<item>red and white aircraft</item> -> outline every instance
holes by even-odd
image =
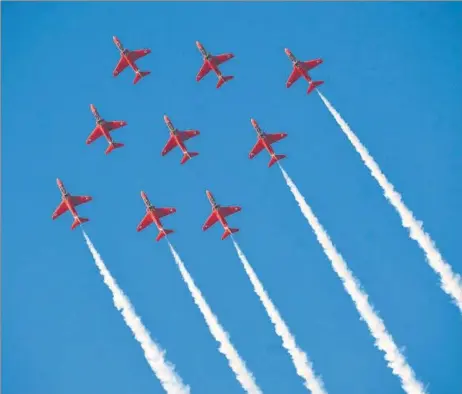
[[[171,121],[167,115],[164,115],[164,121],[168,128],[170,133],[170,137],[166,144],[161,153],[162,156],[166,155],[170,151],[177,146],[180,148],[183,153],[183,156],[181,160],[181,164],[183,164],[193,157],[197,156],[200,153],[196,152],[188,152],[183,142],[200,134],[199,130],[190,130],[180,131],[174,127]]]
[[[285,51],[286,54],[292,62],[293,66],[293,70],[288,79],[286,85],[287,88],[290,88],[294,82],[295,82],[302,76],[308,81],[309,85],[307,92],[308,94],[312,92],[316,87],[322,85],[325,81],[313,81],[309,75],[308,71],[316,67],[324,61],[320,58],[313,60],[305,61],[301,61],[297,60],[290,50],[286,48]]]
[[[110,132],[116,129],[126,126],[128,122],[122,121],[105,121],[99,114],[97,110],[93,104],[91,104],[90,108],[95,118],[96,122],[96,126],[87,139],[85,144],[90,144],[102,136],[105,137],[109,144],[108,148],[106,149],[105,153],[108,154],[113,151],[113,150],[124,146],[125,145],[121,143],[114,142],[110,134]]]
[[[138,232],[142,230],[151,224],[155,223],[159,231],[155,241],[158,241],[164,237],[168,234],[173,233],[173,230],[168,229],[164,229],[160,219],[165,216],[172,214],[176,212],[176,208],[155,208],[150,202],[145,192],[141,191],[141,196],[146,206],[146,213],[144,217],[139,224],[137,228]]]
[[[57,184],[62,196],[62,200],[61,202],[52,215],[53,220],[69,210],[74,218],[74,221],[71,227],[72,230],[82,223],[90,221],[88,219],[79,217],[75,208],[77,206],[81,204],[86,203],[92,200],[92,197],[88,196],[73,196],[68,193],[65,188],[61,180],[58,177]]]
[[[231,53],[222,54],[214,56],[206,51],[200,42],[196,41],[196,45],[203,57],[203,64],[201,68],[196,77],[196,81],[199,81],[205,76],[212,70],[217,74],[218,80],[216,87],[219,88],[226,82],[234,78],[234,76],[223,76],[221,72],[218,67],[221,64],[233,58],[235,56]]]
[[[206,194],[212,206],[212,212],[204,224],[202,229],[205,231],[212,226],[218,221],[221,223],[225,230],[221,238],[223,240],[233,233],[240,231],[236,228],[229,228],[228,224],[225,217],[236,213],[241,211],[241,207],[237,206],[222,206],[216,203],[214,198],[210,191],[206,190]]]
[[[150,71],[140,71],[135,62],[140,58],[145,56],[152,52],[149,48],[144,49],[134,50],[132,51],[125,49],[119,39],[115,36],[113,36],[113,40],[120,52],[121,57],[116,67],[113,72],[114,77],[118,76],[126,67],[130,66],[134,70],[135,74],[134,84],[138,83],[142,78],[150,74]]]
[[[255,129],[257,133],[258,138],[257,142],[252,149],[249,154],[249,158],[252,159],[257,155],[265,148],[268,152],[270,154],[271,158],[267,166],[270,167],[275,163],[280,160],[286,157],[286,155],[276,155],[271,145],[276,142],[279,141],[287,136],[287,133],[276,133],[272,134],[262,131],[257,122],[253,119],[251,119],[251,123]]]

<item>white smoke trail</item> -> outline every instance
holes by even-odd
[[[112,292],[114,305],[122,314],[127,325],[132,331],[136,339],[141,345],[143,349],[145,357],[152,370],[160,381],[165,391],[169,394],[189,394],[190,390],[189,386],[185,386],[179,376],[175,373],[173,365],[164,359],[164,355],[165,351],[161,350],[157,344],[152,340],[149,333],[136,313],[130,301],[120,288],[106,267],[102,259],[85,232],[83,232],[86,242],[105,283]]]
[[[229,365],[235,374],[237,379],[246,392],[250,394],[262,394],[262,392],[256,383],[251,372],[247,370],[245,363],[241,358],[229,339],[228,335],[221,326],[216,316],[214,315],[201,292],[196,286],[193,280],[173,246],[169,243],[170,250],[183,278],[189,289],[194,301],[202,314],[211,333],[215,339],[220,344],[219,351],[227,358]]]
[[[279,163],[278,163],[285,180],[295,198],[298,203],[303,214],[312,228],[325,253],[332,263],[332,267],[342,281],[344,287],[352,299],[361,317],[367,324],[370,332],[375,339],[375,345],[385,353],[385,357],[392,372],[400,378],[403,389],[410,394],[423,394],[425,391],[421,383],[416,378],[414,372],[398,349],[391,336],[388,332],[383,322],[375,311],[373,307],[368,301],[368,295],[362,290],[359,282],[352,274],[343,258],[338,252],[326,232],[321,225],[311,209],[293,182]]]
[[[453,298],[462,313],[462,277],[458,274],[454,273],[450,265],[444,260],[430,236],[423,230],[423,223],[414,218],[413,214],[403,202],[399,193],[395,191],[394,187],[382,172],[378,165],[370,154],[340,115],[332,106],[328,100],[318,91],[318,93],[324,103],[362,159],[364,163],[368,168],[383,190],[386,198],[389,202],[397,211],[401,218],[402,225],[409,230],[410,237],[416,241],[424,252],[427,260],[432,269],[440,276],[442,290]]]
[[[280,336],[283,342],[283,346],[289,353],[295,366],[298,375],[305,380],[305,387],[310,390],[313,394],[326,394],[322,380],[317,378],[314,372],[313,367],[307,356],[297,345],[294,338],[270,298],[247,259],[234,239],[233,240],[234,246],[248,276],[254,288],[255,293],[257,294],[265,308],[275,328],[277,335]]]

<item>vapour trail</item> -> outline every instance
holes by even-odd
[[[368,296],[361,288],[360,284],[348,267],[342,256],[338,252],[326,232],[309,206],[291,179],[279,163],[278,163],[284,178],[303,214],[312,228],[317,238],[325,253],[330,260],[334,270],[340,278],[346,291],[351,297],[361,317],[367,324],[370,332],[375,339],[375,343],[376,347],[383,351],[389,367],[393,373],[400,378],[402,387],[407,394],[421,394],[426,393],[421,382],[417,380],[414,372],[405,359],[394,342],[393,338],[388,332],[383,321],[378,315],[368,300]]]
[[[228,335],[221,326],[216,316],[214,315],[202,294],[195,284],[191,276],[173,246],[169,243],[170,250],[185,282],[195,302],[203,316],[208,327],[215,340],[220,343],[219,351],[227,358],[229,365],[235,374],[237,379],[245,391],[250,394],[263,394],[255,381],[251,372],[247,370],[245,363],[241,358],[229,339]]]
[[[370,171],[372,175],[383,189],[385,197],[400,215],[403,227],[407,228],[411,238],[415,240],[424,252],[429,265],[440,277],[442,290],[452,297],[462,313],[462,279],[460,275],[453,272],[452,268],[443,258],[429,234],[424,231],[422,222],[418,221],[404,203],[399,193],[395,191],[394,187],[382,172],[380,168],[368,151],[348,125],[325,97],[318,90],[318,93],[329,111],[335,119]]]
[[[165,351],[161,349],[151,338],[149,333],[136,313],[128,298],[119,287],[117,283],[108,270],[99,254],[90,240],[86,233],[82,230],[84,236],[88,247],[103,278],[105,283],[112,293],[114,305],[121,313],[127,325],[132,331],[135,338],[140,344],[144,352],[145,357],[152,370],[161,383],[165,391],[169,394],[189,394],[190,390],[189,386],[185,386],[181,379],[175,372],[174,367],[170,362],[166,361],[164,355]]]
[[[275,328],[276,333],[282,340],[283,346],[288,352],[291,357],[297,373],[305,382],[305,387],[310,390],[313,394],[326,394],[322,380],[315,375],[312,364],[308,359],[306,354],[298,347],[292,334],[276,308],[250,264],[237,243],[233,237],[233,243],[237,253],[252,284],[255,292],[260,299],[269,317]]]

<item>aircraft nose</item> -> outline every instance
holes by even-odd
[[[287,48],[284,49],[284,50],[287,55],[290,55],[290,50]]]
[[[201,48],[201,43],[198,41],[196,41],[196,46],[199,48]]]

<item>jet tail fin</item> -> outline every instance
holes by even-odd
[[[187,162],[187,161],[193,157],[197,156],[200,153],[196,152],[186,152],[183,156],[181,160],[181,164],[183,164]]]
[[[225,239],[232,234],[237,232],[240,230],[236,228],[229,228],[227,229],[226,229],[221,238],[223,240]]]
[[[110,153],[115,149],[120,148],[124,146],[124,144],[115,142],[112,142],[108,147],[105,152],[105,154],[109,154]]]
[[[78,226],[84,223],[89,221],[89,219],[87,218],[83,218],[77,217],[72,224],[71,229],[73,230]]]
[[[172,233],[175,231],[168,229],[164,229],[164,230],[159,232],[156,238],[157,243],[159,241],[168,234]]]
[[[325,82],[323,81],[310,81],[309,86],[307,92],[309,94],[315,89],[319,86],[323,84]]]
[[[142,71],[138,73],[137,72],[134,79],[133,84],[137,84],[142,78],[150,74],[152,72],[148,71]]]
[[[285,158],[287,156],[282,154],[280,155],[278,155],[272,156],[268,164],[268,167],[270,167],[276,163],[276,162]]]
[[[217,89],[221,87],[224,83],[234,78],[234,76],[221,76],[218,81],[217,85],[216,86]]]

